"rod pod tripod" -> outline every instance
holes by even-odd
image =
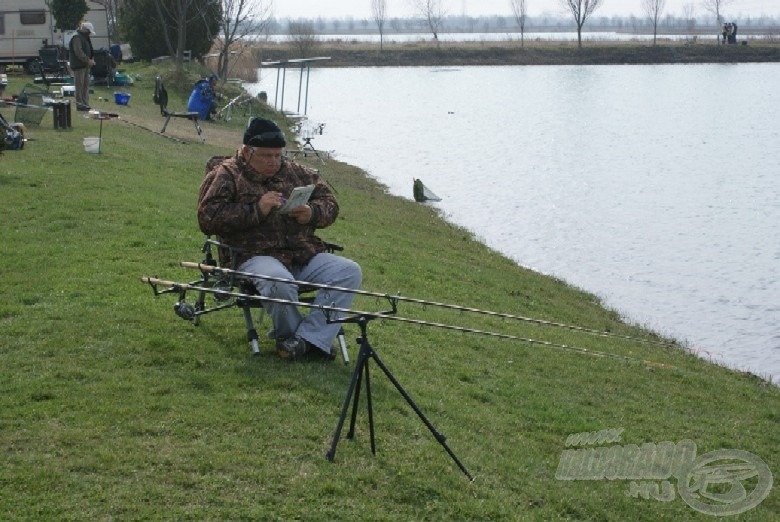
[[[391,382],[441,445],[470,481],[475,480],[467,469],[446,443],[446,437],[436,429],[382,361],[368,340],[367,331],[368,322],[378,317],[371,314],[361,314],[353,317],[339,320],[334,322],[349,323],[355,323],[360,327],[361,335],[359,339],[360,349],[356,363],[329,450],[326,455],[328,461],[333,461],[346,417],[350,402],[352,402],[352,414],[347,439],[354,438],[355,428],[361,385],[365,377],[365,389],[369,424],[371,449],[372,455],[376,454],[375,436],[370,381],[369,362],[372,358],[376,364]]]

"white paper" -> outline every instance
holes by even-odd
[[[278,211],[282,213],[287,213],[294,209],[307,203],[315,187],[313,184],[301,187],[295,187],[284,205]]]

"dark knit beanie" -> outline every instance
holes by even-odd
[[[253,117],[249,121],[243,137],[243,144],[248,146],[272,148],[282,148],[286,146],[286,142],[283,134],[280,129],[273,121],[257,117]]]

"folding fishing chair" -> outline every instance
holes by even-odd
[[[198,287],[219,290],[219,293],[200,291],[194,306],[186,303],[181,300],[174,305],[174,311],[181,317],[192,321],[194,325],[199,325],[201,316],[210,313],[234,307],[241,308],[247,331],[247,338],[254,356],[260,353],[257,333],[252,316],[252,310],[257,309],[263,312],[263,301],[256,298],[258,294],[251,278],[236,272],[238,255],[242,250],[224,243],[207,236],[201,251],[205,256],[202,262],[201,278],[189,284]],[[349,362],[345,333],[342,326],[337,336],[342,358],[345,364]],[[302,286],[299,289],[300,301],[310,303],[314,300],[312,295],[318,288]],[[343,251],[342,246],[326,242],[328,252]],[[216,303],[210,307],[206,301],[207,295],[212,295]],[[210,266],[229,269],[223,272],[210,270]],[[217,249],[217,256],[212,252]]]
[[[96,63],[91,69],[92,81],[93,85],[102,85],[109,86],[113,85],[116,65],[115,60],[107,49],[96,49],[94,52],[93,59]]]
[[[64,59],[65,48],[60,46],[46,46],[38,50],[39,56],[39,68],[42,75],[46,73],[54,73],[54,77],[64,77],[67,73],[67,60]],[[46,81],[44,77],[44,82]]]
[[[198,112],[172,112],[167,110],[168,98],[168,94],[161,77],[156,76],[155,90],[153,99],[154,103],[160,106],[161,115],[166,118],[165,122],[160,132],[163,135],[171,118],[184,118],[193,122],[198,135],[204,144],[205,138],[202,137],[202,130],[199,124],[199,116]]]
[[[242,249],[222,242],[219,238],[213,239],[207,235],[201,251],[205,256],[199,264],[191,263],[181,263],[188,268],[198,268],[200,272],[200,279],[178,286],[174,284],[165,290],[159,291],[155,288],[155,295],[179,292],[179,299],[174,306],[174,312],[180,317],[198,326],[202,315],[236,307],[242,309],[247,331],[247,338],[254,356],[260,353],[257,331],[252,316],[252,310],[257,309],[263,312],[263,302],[258,293],[251,276],[238,272],[238,262]],[[300,303],[312,303],[314,299],[313,293],[319,289],[314,286],[299,285],[298,291]],[[336,334],[344,364],[349,363],[349,359],[343,325]],[[206,163],[205,172],[206,174],[230,156],[213,156]],[[187,290],[196,291],[198,295],[194,304],[186,303],[186,294]],[[326,242],[327,252],[344,251],[342,246]],[[209,296],[215,303],[206,303]]]

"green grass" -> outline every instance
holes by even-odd
[[[757,455],[776,473],[780,468],[780,391],[761,379],[704,362],[684,350],[403,303],[398,315],[499,332],[619,355],[628,359],[601,358],[540,345],[388,321],[372,321],[368,328],[371,344],[477,480],[469,482],[377,367],[372,365],[372,387],[378,452],[371,455],[365,401],[361,402],[355,441],[341,437],[334,462],[325,459],[353,367],[319,362],[287,363],[276,358],[270,341],[262,338],[260,357],[250,357],[241,314],[236,310],[205,316],[198,328],[178,318],[172,311],[174,295],[155,297],[141,276],[187,281],[196,278],[177,264],[181,260],[199,261],[202,238],[194,214],[204,161],[237,145],[244,120],[203,124],[207,144],[173,142],[140,127],[156,129],[163,123],[151,101],[153,69],[137,63],[129,70],[142,76],[121,119],[103,122],[103,154],[85,154],[81,138],[99,133],[99,123],[74,112],[73,130],[53,131],[50,120],[26,130],[31,140],[23,151],[8,151],[0,156],[0,242],[2,246],[0,320],[0,520],[644,520],[712,520],[679,500],[664,502],[628,497],[629,481],[560,481],[554,476],[569,434],[623,427],[622,445],[693,439],[700,454],[720,449],[741,449]],[[520,267],[476,241],[470,233],[442,221],[433,209],[391,195],[357,168],[331,161],[318,167],[336,189],[343,214],[322,237],[343,244],[364,269],[364,289],[503,312],[656,340],[656,335],[627,324],[592,295]],[[780,497],[774,490],[760,505],[737,519],[775,521]],[[354,308],[378,312],[388,307],[384,299],[358,297]],[[356,327],[347,325],[351,356],[357,358]],[[186,136],[195,136],[187,121],[172,123]],[[13,76],[7,94],[19,89],[26,79]],[[183,107],[183,93],[171,100],[171,108]],[[111,94],[98,87],[94,96]]]

